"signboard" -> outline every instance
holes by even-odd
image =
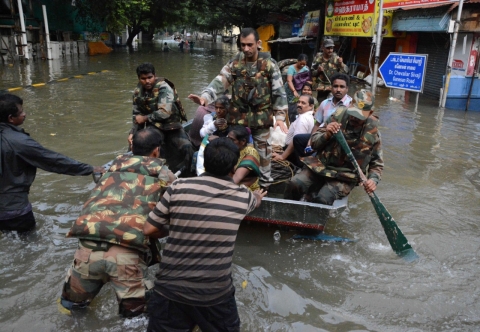
[[[383,78],[386,87],[400,89],[417,92],[423,92],[423,89],[425,74],[427,59],[428,55],[424,54],[394,53],[390,53],[380,67],[379,70]]]
[[[480,35],[475,35],[473,40],[472,47],[470,52],[470,56],[468,60],[466,76],[473,76],[475,67],[475,62],[478,56],[479,56],[480,46]]]
[[[384,0],[383,7],[385,9],[396,9],[417,6],[425,6],[439,4],[447,4],[457,2],[459,2],[459,0]]]
[[[375,12],[375,0],[348,0],[336,1],[330,0],[326,2],[325,35],[348,36],[369,37],[373,36]]]
[[[301,24],[301,26],[298,32],[298,37],[315,37],[318,35],[319,29],[319,20],[320,10],[315,11],[307,12],[303,17]]]
[[[453,57],[451,75],[456,76],[460,76],[465,77],[466,75],[467,69],[469,62],[470,57],[473,44],[473,39],[474,35],[470,33],[459,33],[457,39],[456,45]]]
[[[291,31],[291,36],[298,36],[299,31],[301,26],[301,21],[302,20],[298,19],[294,21],[293,22],[293,23]]]
[[[359,37],[372,37],[376,32],[376,25],[379,15],[379,1],[373,0],[339,0],[341,1],[328,0],[326,4],[326,13],[324,34],[329,35]],[[382,37],[399,37],[405,34],[401,32],[396,33],[392,31],[392,24],[393,10],[384,10],[384,14],[382,22]]]

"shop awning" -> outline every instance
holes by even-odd
[[[395,31],[429,32],[446,32],[448,29],[449,22],[451,18],[451,5],[436,7],[427,9],[423,8],[407,10],[398,10],[394,13],[392,23],[392,30]]]
[[[316,38],[308,37],[291,37],[289,38],[280,39],[272,40],[268,41],[268,43],[286,42],[293,43],[299,43],[305,41],[310,41]]]

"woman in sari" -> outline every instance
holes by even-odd
[[[260,188],[259,184],[260,170],[259,168],[260,164],[260,156],[253,146],[248,144],[250,135],[249,129],[241,125],[231,126],[227,137],[231,139],[235,145],[237,145],[240,151],[240,156],[234,171],[233,179],[235,183],[244,185],[252,191]]]
[[[305,54],[300,54],[297,59],[297,62],[289,67],[287,72],[287,76],[285,86],[289,108],[288,110],[290,123],[294,121],[297,115],[296,110],[296,104],[301,93],[303,86],[306,82],[311,81],[310,71],[306,64],[308,60],[308,56]]]

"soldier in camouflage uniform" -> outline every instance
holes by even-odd
[[[257,31],[251,28],[243,28],[240,34],[240,41],[242,52],[237,53],[233,59],[223,67],[220,73],[199,96],[191,94],[189,98],[196,103],[205,106],[217,99],[218,95],[223,94],[228,88],[232,86],[232,101],[226,117],[228,125],[241,125],[248,126],[251,130],[255,148],[260,156],[261,185],[267,187],[272,180],[270,173],[271,154],[272,150],[267,141],[270,135],[270,127],[274,126],[274,116],[276,121],[275,126],[279,126],[285,134],[288,130],[285,124],[285,119],[288,107],[280,71],[275,61],[271,58],[269,53],[258,52],[258,47],[260,43]]]
[[[149,63],[145,63],[138,66],[136,71],[139,79],[139,83],[133,93],[133,126],[128,139],[130,145],[133,134],[139,129],[153,126],[161,131],[164,137],[164,142],[162,149],[170,169],[175,172],[185,166],[181,174],[187,177],[194,151],[188,136],[181,125],[182,120],[186,120],[181,104],[171,83],[167,79],[155,76],[155,69],[153,65]]]
[[[356,185],[360,184],[360,179],[348,157],[332,134],[341,130],[354,156],[364,173],[368,172],[367,176],[368,180],[364,185],[365,190],[369,193],[374,191],[380,179],[384,166],[380,135],[378,128],[379,122],[372,110],[374,98],[370,92],[365,90],[360,90],[355,93],[355,103],[349,107],[341,106],[336,111],[326,122],[326,127],[322,127],[312,135],[312,148],[317,151],[318,155],[302,158],[305,165],[301,172],[294,176],[287,185],[284,196],[286,199],[299,200],[305,195],[307,201],[328,205],[332,205],[335,200],[347,196]]]
[[[343,63],[342,57],[340,57],[333,51],[334,47],[334,43],[332,39],[325,39],[323,43],[323,51],[317,54],[312,63],[312,75],[314,83],[313,87],[317,92],[317,99],[320,103],[327,98],[331,91],[331,84],[330,77],[336,73],[348,73],[348,66]]]
[[[78,248],[75,253],[73,263],[67,274],[63,288],[60,304],[67,309],[86,307],[98,293],[104,284],[110,281],[117,296],[120,314],[125,317],[132,317],[143,313],[145,304],[145,291],[154,285],[146,280],[147,266],[153,262],[158,262],[158,251],[149,249],[154,245],[143,233],[143,226],[148,215],[159,200],[162,193],[175,177],[164,164],[164,160],[158,158],[160,153],[159,146],[161,135],[157,130],[151,128],[138,131],[134,134],[132,149],[134,155],[123,155],[116,158],[109,169],[101,178],[83,207],[81,214],[66,236],[79,238]]]

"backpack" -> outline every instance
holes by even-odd
[[[181,123],[184,122],[188,121],[186,113],[184,108],[181,102],[176,89],[174,85],[171,81],[164,77],[160,77],[160,80],[164,80],[172,89],[174,93],[174,101],[173,103],[177,109],[179,113],[181,119]]]

